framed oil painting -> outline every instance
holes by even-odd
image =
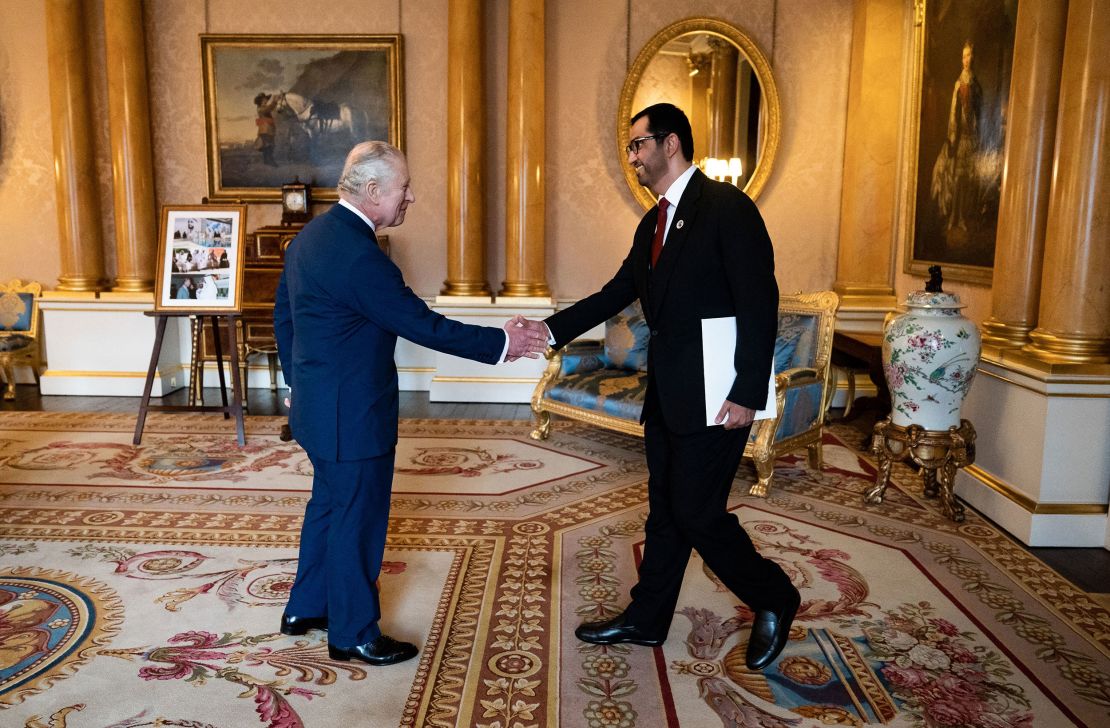
[[[167,205],[162,208],[155,286],[155,311],[164,312],[201,313],[241,313],[242,295],[243,246],[245,233],[246,205]]]
[[[945,278],[989,284],[992,278],[1005,143],[1005,117],[1009,94],[1018,0],[916,0],[913,81],[906,171],[904,228],[905,272],[925,276],[930,265],[943,265]]]
[[[346,154],[356,142],[377,138],[403,149],[402,36],[396,35],[315,36],[311,35],[201,35],[208,164],[208,195],[210,200],[280,201],[282,185],[296,178],[310,185],[313,200],[336,201],[336,186]]]

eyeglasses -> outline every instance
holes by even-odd
[[[659,133],[637,137],[630,140],[628,145],[625,146],[626,153],[634,154],[638,154],[643,143],[649,139],[661,140],[670,134],[670,132],[665,133]]]

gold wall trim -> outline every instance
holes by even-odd
[[[427,373],[436,371],[436,367],[397,367],[397,372],[414,373]]]
[[[541,377],[484,377],[462,376],[435,376],[432,381],[435,383],[488,383],[511,384],[524,384],[535,385]]]
[[[47,370],[40,375],[44,377],[89,377],[112,378],[146,378],[147,371],[100,371],[68,370]],[[187,365],[179,365],[165,370],[157,370],[156,375],[162,377],[189,370]]]
[[[892,294],[871,295],[855,293],[841,293],[839,312],[849,312],[856,309],[871,310],[895,310],[898,306],[898,299]]]
[[[989,473],[976,465],[969,465],[963,469],[969,475],[1033,515],[1107,515],[1109,505],[1096,503],[1039,503],[1034,499],[1022,492],[1015,486]]]
[[[1082,392],[1078,393],[1060,392],[1047,392],[1011,378],[979,368],[978,373],[1033,392],[1046,397],[1065,398],[1082,398],[1103,399],[1110,398],[1110,391],[1103,393],[1092,393]],[[1053,379],[1048,383],[1057,384],[1104,384],[1101,382],[1092,382],[1080,379],[1057,380]]]

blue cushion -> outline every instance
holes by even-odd
[[[776,442],[805,432],[815,425],[820,413],[823,385],[820,381],[787,390],[782,417],[778,424],[778,428],[775,438]]]
[[[34,294],[29,292],[6,292],[0,295],[0,331],[12,331],[25,332],[31,329],[31,314],[33,310]]]
[[[630,371],[646,371],[649,331],[639,303],[635,302],[608,321],[605,327],[605,355],[612,367]]]
[[[571,374],[587,372],[605,368],[608,364],[600,349],[590,351],[584,351],[580,353],[564,353],[561,358],[560,378]]]
[[[623,376],[611,369],[572,374],[559,379],[546,395],[548,399],[592,411],[636,422],[639,421],[646,391],[647,375],[642,372],[630,372]]]
[[[780,313],[775,348],[775,372],[779,373],[795,367],[814,367],[816,363],[817,337],[820,320],[819,315],[807,314]]]

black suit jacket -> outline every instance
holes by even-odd
[[[701,319],[732,316],[737,318],[737,345],[734,362],[737,375],[728,397],[729,401],[757,410],[765,404],[777,328],[778,289],[774,274],[773,248],[761,216],[752,200],[734,186],[709,179],[698,169],[689,181],[674,214],[663,250],[654,271],[650,265],[650,249],[657,218],[657,206],[647,212],[638,225],[631,249],[617,273],[601,290],[546,319],[558,348],[619,312],[638,297],[651,333],[648,352],[649,400],[655,394],[668,428],[684,434],[706,428],[701,328]]]

